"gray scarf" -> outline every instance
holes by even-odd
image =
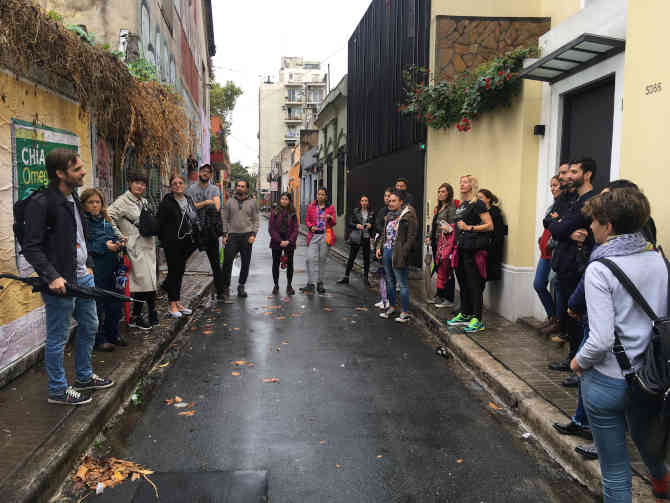
[[[647,240],[641,232],[613,236],[604,243],[594,248],[588,262],[592,262],[601,258],[610,257],[625,256],[653,250],[653,245]]]

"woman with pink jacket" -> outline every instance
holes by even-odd
[[[325,274],[326,261],[329,247],[335,243],[335,235],[332,229],[336,223],[336,213],[334,207],[327,203],[327,190],[321,186],[317,193],[317,199],[308,206],[305,223],[309,231],[307,239],[306,267],[308,276],[308,281],[306,286],[300,289],[302,293],[313,293],[315,289],[314,281],[316,280],[316,289],[320,294],[325,293],[323,278]]]

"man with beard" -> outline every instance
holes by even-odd
[[[572,162],[568,173],[569,189],[575,192],[575,199],[571,200],[564,215],[558,215],[554,217],[548,227],[554,239],[557,243],[552,260],[552,267],[556,273],[560,287],[560,304],[563,310],[561,322],[568,336],[569,348],[569,353],[567,361],[551,363],[549,366],[552,370],[569,371],[569,363],[576,353],[583,336],[583,329],[576,320],[567,315],[568,301],[578,284],[593,246],[593,236],[586,230],[590,227],[586,218],[581,211],[586,201],[596,194],[591,183],[596,171],[596,164],[594,160],[589,158],[585,158],[580,161]],[[575,376],[571,376],[562,383],[570,387],[575,387],[578,383]]]
[[[404,197],[405,204],[412,206],[416,211],[416,200],[414,195],[408,192],[407,193],[408,187],[408,181],[404,178],[398,178],[395,183],[395,190],[400,192]]]
[[[201,224],[201,232],[199,238],[204,246],[212,269],[218,301],[224,301],[224,276],[220,264],[219,238],[223,233],[220,209],[221,207],[219,189],[210,183],[212,172],[210,164],[204,164],[199,171],[199,183],[191,185],[186,192],[193,200],[198,213],[198,217]]]
[[[46,324],[45,365],[48,377],[48,402],[67,405],[80,405],[91,402],[91,390],[110,388],[115,383],[92,373],[91,356],[98,327],[96,303],[94,299],[65,296],[67,282],[89,287],[94,287],[93,258],[89,253],[86,242],[87,231],[86,223],[75,189],[82,186],[86,171],[82,161],[77,152],[67,149],[53,149],[46,158],[46,169],[50,182],[47,189],[30,196],[24,211],[24,232],[22,242],[22,253],[41,279],[51,289],[51,294],[42,293],[45,308]],[[73,315],[78,324],[74,351],[76,378],[72,386],[68,386],[63,363],[65,346],[70,336],[71,320]]]
[[[245,284],[248,276],[253,244],[259,228],[259,219],[256,201],[250,198],[248,194],[249,187],[247,181],[239,179],[236,183],[235,194],[226,204],[223,209],[223,228],[225,249],[224,253],[223,278],[224,302],[230,302],[230,287],[233,262],[239,251],[242,263],[238,283],[238,297],[244,298],[248,296],[245,290]]]

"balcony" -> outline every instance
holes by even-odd
[[[287,95],[285,98],[285,103],[288,105],[301,105],[304,103],[305,97],[304,95]]]
[[[299,134],[295,132],[294,133],[288,132],[285,136],[285,142],[288,144],[296,144],[299,139]]]
[[[304,116],[301,114],[285,114],[284,119],[285,123],[300,123],[304,120]]]
[[[326,86],[327,82],[324,80],[322,81],[311,81],[305,82],[306,87],[307,86],[311,86],[320,87]]]

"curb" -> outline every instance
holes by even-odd
[[[424,304],[414,299],[410,299],[411,310],[416,317],[428,330],[437,335],[454,356],[486,386],[495,395],[518,416],[546,451],[574,478],[583,485],[596,497],[602,494],[601,470],[598,461],[586,461],[573,449],[586,442],[580,438],[558,434],[553,427],[553,422],[565,422],[567,416],[555,406],[550,403],[469,337],[461,333],[450,334],[442,321],[425,308]],[[658,501],[652,496],[650,484],[634,471],[633,476],[633,501],[637,503],[652,503]],[[330,251],[335,259],[346,264],[348,257],[344,251],[331,246]],[[354,270],[359,273],[363,270],[357,260],[354,265]],[[306,235],[301,228],[301,234]]]
[[[39,447],[25,463],[17,468],[6,480],[0,491],[4,495],[2,499],[16,503],[48,502],[67,476],[77,459],[90,445],[101,430],[114,415],[136,387],[139,381],[189,323],[190,317],[177,320],[168,328],[164,328],[165,335],[147,347],[141,354],[129,355],[128,364],[120,366],[110,376],[117,384],[105,392],[99,394],[94,407],[74,408],[52,432],[47,441]],[[212,289],[213,280],[209,279],[200,286],[189,303],[194,306],[199,305]]]

